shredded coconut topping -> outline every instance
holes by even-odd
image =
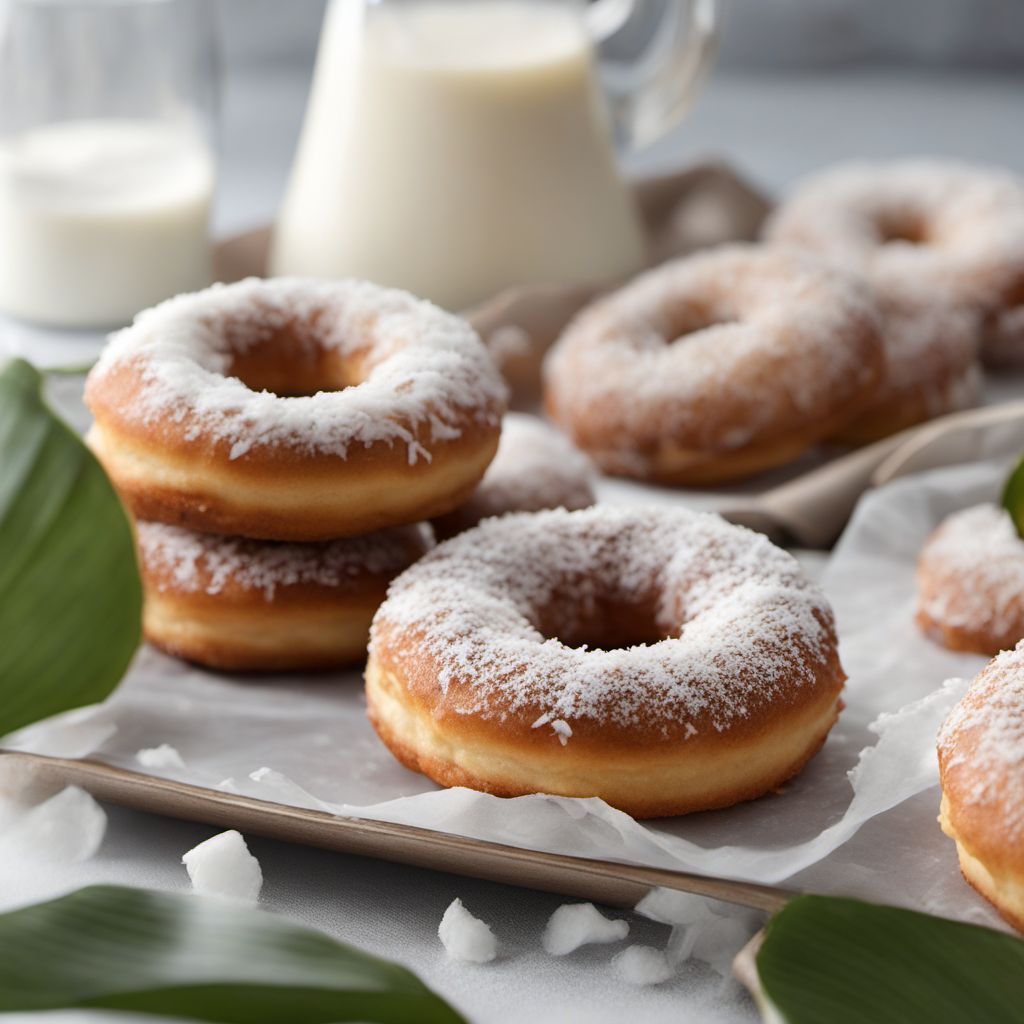
[[[876,302],[861,280],[827,268],[811,257],[753,246],[731,246],[665,264],[589,307],[565,331],[545,360],[546,397],[555,419],[569,425],[588,450],[656,446],[670,439],[683,445],[715,450],[739,449],[767,431],[791,429],[794,421],[810,423],[834,415],[836,407],[853,399],[876,374],[880,360]]]
[[[927,591],[922,593],[922,609],[935,622],[949,626],[973,629],[988,629],[1001,635],[1017,627],[1024,636],[1024,545],[1006,509],[985,503],[954,514],[944,521],[927,542],[920,555],[920,569],[930,580]]]
[[[958,797],[972,805],[996,807],[1008,841],[1024,840],[1024,640],[1014,650],[1003,652],[985,667],[973,681],[968,691],[952,712],[940,730],[938,744],[943,760],[944,773],[956,772],[959,780]],[[962,784],[965,773],[974,781],[968,787]]]
[[[150,522],[137,522],[138,545],[143,565],[159,591],[175,590],[186,593],[221,594],[229,584],[247,591],[261,591],[266,601],[273,601],[278,588],[308,584],[340,589],[367,575],[394,575],[408,566],[430,546],[429,533],[423,526],[402,527],[326,543],[292,543],[257,541],[199,533],[175,526]]]
[[[853,163],[813,176],[801,184],[770,220],[766,234],[771,240],[801,245],[833,260],[868,271],[874,280],[926,291],[935,297],[939,288],[950,289],[950,297],[990,299],[1008,285],[1024,265],[1024,179],[1002,170],[949,161],[920,159],[887,163]]]
[[[167,419],[182,426],[187,442],[204,436],[230,445],[231,458],[240,458],[256,446],[283,446],[344,458],[351,446],[406,444],[411,462],[430,457],[429,445],[458,438],[466,421],[497,424],[505,402],[505,387],[481,340],[465,321],[406,293],[355,280],[332,282],[299,279],[249,280],[174,298],[140,314],[132,326],[112,336],[91,377],[95,386],[117,369],[135,366],[142,380],[131,407],[120,412],[145,424]],[[359,366],[358,384],[305,396],[283,397],[270,391],[254,391],[231,373],[235,360],[274,342],[283,331],[289,333],[289,360],[313,362],[325,353]]]
[[[559,510],[494,518],[442,545],[395,580],[374,621],[371,648],[386,639],[389,655],[397,659],[432,657],[443,701],[459,712],[499,718],[510,712],[534,713],[536,726],[549,725],[567,741],[579,720],[609,721],[628,726],[657,719],[666,735],[670,726],[690,737],[700,729],[724,730],[767,703],[815,683],[825,665],[836,664],[832,614],[823,594],[806,579],[796,561],[759,534],[726,523],[717,516],[678,509],[599,507],[577,512]],[[579,639],[616,623],[637,612],[649,619],[649,636],[667,638],[612,650],[592,649]]]
[[[878,292],[883,308],[889,372],[884,396],[963,372],[976,357],[983,329],[982,314],[1024,279],[1024,180],[1004,171],[939,160],[917,160],[880,164],[850,164],[814,176],[798,187],[768,223],[767,239],[804,248],[839,264],[864,272]]]
[[[474,525],[483,518],[518,511],[534,511],[562,507],[571,510],[585,508],[595,503],[593,484],[596,474],[590,459],[580,451],[560,432],[534,416],[510,412],[504,417],[499,448],[484,477],[468,503],[449,515],[438,519],[439,536],[448,536]]]

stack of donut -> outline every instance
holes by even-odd
[[[403,293],[353,281],[329,283],[287,280],[242,282],[176,298],[139,315],[131,327],[113,336],[87,383],[86,400],[96,420],[88,439],[137,523],[139,560],[145,588],[144,629],[149,641],[168,652],[218,669],[275,670],[335,667],[363,657],[371,619],[391,579],[432,547],[431,531],[421,521],[451,512],[472,496],[498,446],[505,397],[503,386],[480,340],[464,321]]]
[[[464,321],[401,292],[355,281],[329,282],[286,280],[244,282],[179,297],[141,314],[130,328],[114,336],[87,382],[86,399],[96,419],[88,439],[135,519],[139,562],[145,588],[144,627],[148,641],[170,653],[217,669],[278,671],[338,667],[363,659],[371,620],[392,579],[434,546],[434,535],[448,537],[491,515],[558,507],[577,509],[593,504],[591,463],[562,436],[533,417],[512,414],[501,421],[506,394],[492,362],[475,333]]]

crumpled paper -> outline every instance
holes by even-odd
[[[206,673],[148,650],[142,652],[121,689],[101,708],[40,723],[7,739],[5,746],[45,753],[89,753],[95,758],[139,771],[137,751],[167,742],[180,752],[185,765],[160,770],[167,777],[277,802],[434,829],[557,853],[621,861],[705,874],[866,897],[994,924],[997,916],[958,878],[954,847],[934,822],[938,804],[935,733],[965,685],[944,680],[970,678],[986,659],[947,651],[922,636],[913,623],[915,558],[930,529],[953,510],[997,496],[1006,465],[981,464],[936,471],[899,480],[866,496],[825,570],[823,584],[837,612],[843,662],[849,674],[845,711],[820,755],[780,794],[721,811],[641,824],[595,799],[579,800],[538,795],[506,800],[464,789],[442,790],[399,765],[377,739],[365,718],[359,673],[338,676],[240,679]]]

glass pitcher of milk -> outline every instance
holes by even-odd
[[[179,292],[201,288],[212,279],[208,223],[214,179],[211,137],[216,85],[216,50],[212,6],[207,0],[0,0],[0,311],[33,322],[67,328],[107,328],[124,324],[142,309]]]
[[[645,240],[630,193],[619,171],[616,150],[645,145],[675,125],[686,111],[713,47],[715,0],[434,0],[331,0],[326,16],[306,120],[272,246],[271,272],[336,277],[353,275],[404,288],[454,310],[466,308],[509,286],[540,282],[574,283],[610,281],[639,269],[646,261]]]

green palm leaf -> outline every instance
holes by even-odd
[[[769,922],[755,965],[769,1018],[793,1024],[1012,1024],[1024,1022],[1024,942],[1001,932],[900,909],[844,899],[806,896],[793,900]]]
[[[462,1024],[462,1018],[409,971],[267,913],[215,900],[111,886],[87,888],[53,901],[0,915],[0,1012],[86,1008],[101,1008],[235,1024],[324,1024],[353,1021],[381,1024]]]
[[[102,700],[118,685],[139,643],[142,594],[129,521],[102,468],[78,436],[51,411],[43,399],[41,374],[23,360],[13,360],[0,369],[0,735],[64,710]]]

